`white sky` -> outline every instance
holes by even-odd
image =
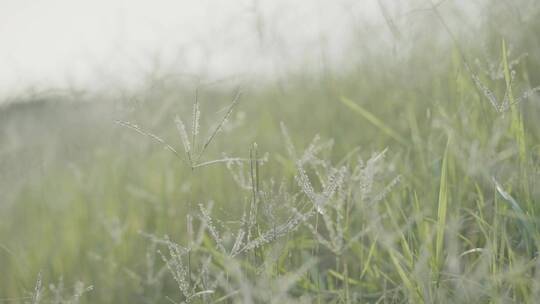
[[[31,86],[42,88],[57,86],[96,87],[113,83],[136,83],[142,75],[156,68],[160,72],[186,73],[213,78],[239,74],[260,75],[276,73],[298,65],[320,61],[322,50],[329,59],[338,61],[345,50],[355,22],[371,22],[381,18],[376,0],[257,0],[149,0],[0,0],[0,96]]]

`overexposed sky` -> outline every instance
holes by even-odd
[[[338,0],[334,1],[312,0],[190,0],[92,0],[0,0],[0,96],[31,86],[38,88],[74,86],[87,88],[119,84],[135,84],[146,73],[183,73],[202,77],[217,78],[233,75],[269,75],[320,61],[322,54],[331,62],[341,60],[354,31],[352,29],[360,24],[376,23],[382,17],[376,0]]]

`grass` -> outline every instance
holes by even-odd
[[[342,103],[351,109],[359,114],[373,125],[379,129],[384,133],[396,140],[398,142],[405,145],[407,144],[407,141],[400,136],[397,132],[393,130],[389,127],[382,121],[371,113],[362,107],[347,98],[341,98]]]
[[[472,42],[456,32],[453,43],[436,44],[432,36],[409,43],[407,31],[399,28],[401,54],[366,51],[369,58],[341,71],[325,70],[324,74],[286,74],[282,83],[269,82],[259,87],[244,87],[241,91],[225,86],[193,86],[172,80],[158,79],[150,87],[118,96],[89,97],[88,102],[53,96],[37,102],[11,104],[0,109],[0,303],[526,303],[535,303],[540,293],[538,251],[540,148],[540,105],[536,87],[540,84],[539,19],[515,15],[498,4],[486,8],[486,21]],[[443,26],[436,19],[426,23],[443,34],[456,23]],[[394,30],[401,24],[387,11],[385,17]],[[540,11],[530,9],[528,15],[538,16]]]
[[[436,236],[435,263],[435,267],[441,267],[443,258],[443,249],[445,233],[447,226],[446,222],[448,210],[448,147],[447,145],[443,158],[441,169],[440,183],[438,199],[437,215]],[[450,141],[446,144],[449,145]]]

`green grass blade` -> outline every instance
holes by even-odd
[[[356,103],[349,99],[345,97],[341,97],[341,102],[352,110],[359,114],[369,122],[373,125],[378,128],[383,132],[394,139],[400,143],[404,145],[408,145],[407,141],[395,131],[374,115],[370,112]]]
[[[497,191],[502,198],[508,203],[514,212],[517,216],[522,231],[523,237],[526,241],[528,246],[530,247],[532,243],[532,238],[535,233],[535,228],[532,223],[528,219],[528,217],[526,213],[521,207],[517,200],[506,191],[503,188],[497,181],[493,178],[494,183]]]
[[[436,228],[436,242],[435,263],[438,268],[442,265],[444,240],[446,224],[448,201],[448,157],[449,143],[448,143],[444,154],[441,169],[440,183],[438,201],[437,223]]]
[[[522,165],[526,164],[526,152],[525,135],[523,121],[522,116],[519,110],[519,105],[515,101],[512,90],[512,77],[511,72],[508,61],[508,55],[505,41],[503,38],[502,43],[502,60],[504,72],[504,76],[506,87],[506,92],[510,106],[511,114],[511,130],[515,138],[518,145],[520,161]]]
[[[402,266],[394,249],[390,247],[388,252],[390,256],[390,259],[396,269],[398,275],[402,281],[404,286],[409,294],[410,299],[410,303],[422,303],[418,295],[417,288],[416,290],[415,285],[411,279],[412,277],[409,272],[408,274]]]

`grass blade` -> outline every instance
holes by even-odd
[[[448,158],[449,142],[448,142],[443,158],[441,169],[440,183],[438,201],[437,223],[436,230],[436,242],[435,263],[437,267],[441,267],[442,263],[443,255],[443,249],[447,215],[448,195]]]
[[[400,143],[404,145],[408,145],[407,141],[395,131],[374,115],[356,103],[349,99],[345,97],[341,97],[341,102],[354,111],[359,114],[373,125],[378,128],[383,132]]]

